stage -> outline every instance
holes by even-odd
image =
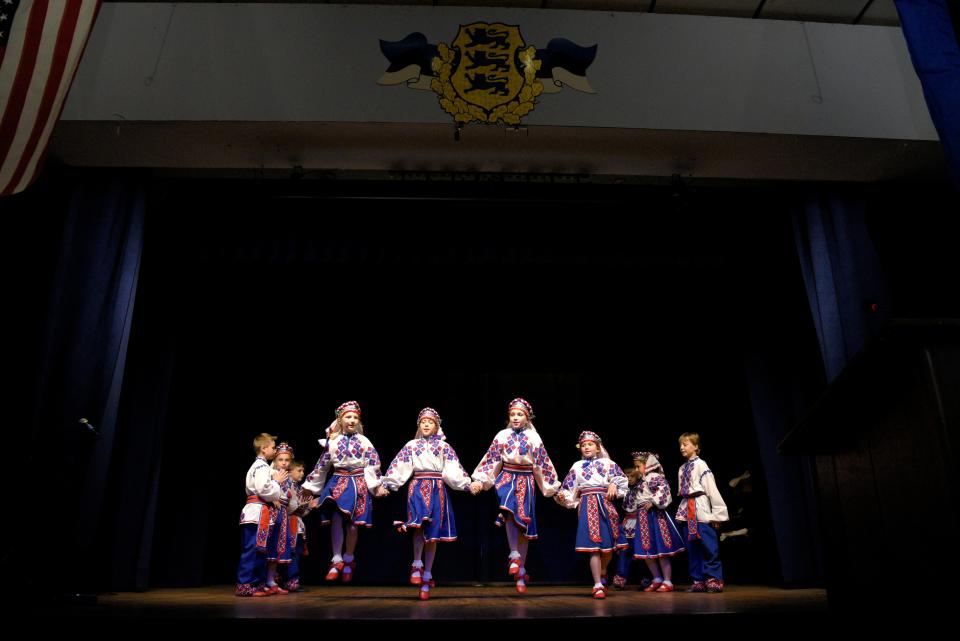
[[[678,619],[696,615],[713,627],[736,629],[747,619],[770,619],[802,627],[823,621],[828,612],[826,594],[823,589],[793,589],[732,585],[723,594],[687,593],[644,593],[633,587],[623,591],[612,591],[605,601],[591,598],[588,586],[530,586],[526,595],[517,595],[511,583],[480,586],[461,585],[436,587],[429,602],[416,600],[417,587],[342,586],[308,586],[306,592],[262,598],[235,598],[231,585],[186,589],[159,589],[141,593],[116,593],[99,595],[96,605],[74,605],[58,609],[58,616],[64,616],[81,625],[94,622],[110,627],[128,625],[131,620],[177,626],[178,622],[214,627],[255,624],[299,626],[311,622],[336,627],[357,625],[366,629],[423,623],[457,625],[457,634],[473,632],[506,622],[513,626],[563,625],[579,628],[584,624],[625,621],[666,629],[680,624]]]

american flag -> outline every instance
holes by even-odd
[[[20,192],[31,184],[38,172],[52,129],[59,116],[95,18],[102,0],[0,0],[0,119],[0,196]]]

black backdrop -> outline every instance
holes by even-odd
[[[538,428],[561,476],[577,458],[576,437],[583,428],[599,430],[614,458],[625,465],[634,448],[659,450],[673,486],[678,466],[677,435],[691,429],[703,434],[703,454],[722,482],[758,466],[740,343],[746,296],[743,269],[753,273],[757,242],[774,254],[790,246],[783,217],[726,219],[703,214],[708,198],[671,189],[624,190],[472,188],[458,186],[455,194],[393,185],[390,198],[368,199],[371,188],[304,194],[263,186],[171,181],[157,191],[148,225],[126,390],[125,417],[162,414],[162,429],[129,438],[162,438],[161,453],[142,462],[158,468],[155,532],[132,531],[124,518],[117,519],[114,549],[130,545],[127,534],[141,535],[150,553],[149,586],[232,582],[238,553],[237,517],[243,502],[242,477],[253,458],[249,441],[260,430],[278,434],[310,468],[320,454],[317,440],[341,401],[359,400],[367,432],[386,464],[413,433],[417,411],[427,404],[440,410],[448,437],[470,472],[504,421],[507,401],[521,395],[534,403]],[[493,525],[495,497],[454,496],[460,542],[441,546],[435,574],[447,581],[503,580],[506,539]],[[410,558],[409,541],[389,527],[403,512],[403,496],[392,495],[375,503],[373,529],[360,534],[358,581],[403,581]],[[573,553],[576,514],[541,498],[538,509],[542,538],[531,546],[529,569],[536,580],[577,581],[586,573],[586,561]],[[732,579],[772,580],[777,554],[761,535],[742,560],[729,560]],[[329,556],[329,534],[308,517],[311,554],[305,569],[307,582],[319,580]],[[111,487],[122,488],[130,465],[114,464]],[[118,488],[117,506],[147,499]]]

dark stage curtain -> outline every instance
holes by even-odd
[[[745,366],[760,458],[769,496],[769,505],[784,586],[799,586],[815,584],[822,580],[824,571],[819,534],[820,525],[816,508],[811,463],[808,457],[779,455],[778,444],[803,415],[805,410],[816,397],[815,370],[801,352],[791,352],[785,345],[772,348],[754,344],[745,355]]]
[[[779,455],[778,445],[823,391],[827,382],[833,380],[868,339],[878,334],[888,314],[888,298],[879,260],[865,224],[865,201],[854,193],[824,196],[807,196],[794,215],[792,239],[780,249],[796,256],[789,265],[759,255],[759,260],[780,269],[768,268],[766,274],[754,270],[752,330],[746,333],[745,364],[757,439],[770,496],[770,504],[784,581],[788,584],[804,584],[820,580],[823,574],[822,557],[818,534],[820,524],[815,506],[811,462],[807,457]]]
[[[826,196],[809,198],[794,219],[796,245],[814,325],[816,329],[827,379],[832,381],[868,339],[877,335],[888,315],[888,298],[878,257],[866,227],[863,201],[854,197]]]
[[[641,234],[628,234],[613,205],[599,218],[571,227],[490,210],[489,204],[456,203],[459,225],[448,224],[443,203],[423,200],[376,220],[333,200],[222,197],[221,186],[207,184],[170,189],[150,228],[126,393],[150,392],[153,378],[173,369],[160,346],[173,345],[175,374],[150,396],[165,408],[162,454],[136,456],[123,463],[142,476],[149,461],[159,475],[154,522],[129,523],[130,545],[113,586],[140,584],[131,574],[150,546],[149,587],[227,584],[234,580],[238,555],[238,516],[244,499],[240,480],[252,461],[251,437],[264,430],[289,440],[310,469],[321,452],[316,442],[337,404],[353,398],[363,404],[366,429],[385,465],[413,434],[416,412],[427,404],[441,411],[449,440],[470,472],[504,423],[506,402],[519,395],[534,403],[539,430],[561,476],[577,458],[576,437],[587,426],[601,430],[613,457],[625,466],[633,449],[658,450],[672,486],[680,463],[675,440],[687,428],[703,432],[714,472],[723,483],[748,469],[759,470],[744,381],[739,375],[742,363],[730,317],[709,312],[728,304],[730,282],[722,256],[738,253],[717,239],[741,243],[740,227],[714,217],[685,221],[650,219]],[[477,498],[458,492],[453,495],[460,541],[441,548],[435,573],[446,581],[504,581],[508,551],[502,531],[494,527],[495,497],[489,492]],[[536,582],[583,582],[589,576],[585,556],[573,552],[577,514],[540,497],[537,510],[541,539],[531,545],[528,567]],[[360,534],[358,582],[404,582],[410,561],[410,540],[394,532],[389,523],[404,514],[404,493],[375,501],[373,528]],[[731,581],[765,582],[777,562],[754,538],[730,542],[742,550],[726,559]],[[305,583],[320,584],[330,555],[329,533],[314,514],[307,518],[311,555],[305,560]],[[769,536],[765,489],[759,473],[754,476],[756,537]],[[679,581],[687,574],[684,561],[674,567]],[[117,474],[120,484],[148,483]],[[132,401],[130,411],[149,413]]]
[[[960,23],[960,3],[955,0],[895,0],[902,27],[914,67],[920,79],[928,109],[948,158],[955,187],[960,188],[960,43],[958,39],[958,27]]]
[[[811,585],[820,582],[824,573],[810,463],[806,457],[780,455],[777,446],[825,386],[823,367],[805,293],[803,276],[797,260],[793,230],[789,217],[781,214],[770,219],[784,221],[778,224],[758,221],[756,233],[767,241],[753,246],[744,256],[743,272],[738,278],[744,290],[743,316],[744,320],[743,363],[763,479],[768,491],[768,503],[763,507],[770,512],[781,580],[786,585]],[[784,202],[773,199],[769,207],[783,209]]]
[[[111,560],[100,575],[100,584],[114,590],[147,590],[151,585],[151,563],[155,545],[157,512],[161,496],[161,468],[166,462],[183,476],[185,460],[164,456],[164,442],[169,420],[168,408],[176,360],[175,333],[155,331],[156,325],[145,324],[139,319],[150,315],[164,323],[168,320],[165,310],[157,309],[155,299],[141,295],[137,308],[120,411],[120,422],[108,484],[108,502],[111,508],[105,510],[101,522],[101,557]],[[179,543],[172,544],[182,550],[200,528],[201,520],[185,518],[178,512],[174,518],[181,528]],[[179,450],[195,450],[195,442],[203,442],[202,437],[186,439]],[[175,491],[182,491],[182,482],[173,481]],[[151,266],[144,265],[143,273],[150,272]]]
[[[46,459],[63,463],[53,471],[56,486],[63,484],[69,496],[69,510],[58,515],[42,534],[42,553],[38,555],[41,572],[29,574],[38,581],[70,592],[95,589],[97,572],[107,563],[101,555],[101,515],[113,508],[107,500],[107,481],[118,433],[118,417],[141,260],[144,225],[144,193],[140,182],[125,174],[103,179],[84,174],[55,188],[71,190],[59,256],[47,310],[35,397],[30,459],[38,464]],[[89,420],[89,425],[80,424],[81,417]]]

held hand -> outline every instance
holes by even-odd
[[[375,497],[381,498],[387,496],[389,493],[389,491],[381,485],[377,487],[374,491]]]
[[[279,509],[281,508],[281,504],[279,500],[275,501],[272,502],[272,503],[275,508]]]
[[[617,498],[617,486],[612,483],[608,485],[606,497],[611,500]]]
[[[470,491],[472,495],[478,495],[482,488],[482,484],[478,481],[473,481],[470,486]]]
[[[644,511],[648,511],[652,506],[652,502],[648,500],[644,501],[640,504],[640,508],[644,510]]]
[[[712,521],[714,522],[710,522],[711,528],[712,526],[715,530],[719,531],[721,526],[721,522],[717,521]]]
[[[318,507],[320,503],[319,498],[315,498],[309,502],[309,505],[310,509],[314,509]]]

